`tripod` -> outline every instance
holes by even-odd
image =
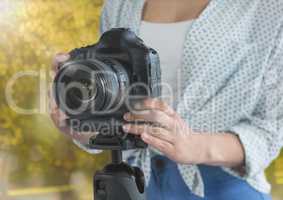
[[[112,162],[105,166],[103,170],[96,172],[94,179],[94,194],[95,200],[145,200],[144,181],[144,176],[142,171],[137,167],[132,167],[123,162],[122,161],[122,150],[112,150]]]

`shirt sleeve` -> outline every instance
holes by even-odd
[[[260,173],[262,173],[279,154],[283,144],[283,32],[282,28],[278,35],[275,46],[270,57],[263,80],[262,88],[258,103],[253,113],[230,128],[229,132],[235,133],[239,138],[243,146],[245,154],[245,173],[243,178],[247,178],[255,176]]]

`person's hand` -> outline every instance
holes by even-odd
[[[63,133],[75,140],[81,144],[88,144],[89,140],[91,136],[95,135],[95,133],[89,133],[83,132],[85,133],[76,132],[68,127],[66,123],[67,116],[59,109],[52,95],[54,93],[50,92],[49,91],[50,107],[51,109],[50,116],[56,127]],[[60,53],[53,58],[52,65],[52,69],[56,75],[57,71],[58,73],[58,67],[59,67],[61,63],[65,62],[70,58],[70,54]]]
[[[171,108],[167,104],[160,100],[152,99],[149,98],[141,103],[135,105],[135,111],[124,114],[124,119],[130,123],[126,123],[123,127],[124,131],[133,134],[140,135],[142,140],[146,143],[150,145],[158,150],[164,154],[169,158],[179,163],[188,164],[200,164],[203,158],[202,145],[199,141],[198,137],[201,137],[201,134],[194,134],[194,133],[180,116]],[[138,122],[136,121],[149,122],[148,123],[140,124],[142,123],[136,124],[132,122]],[[150,124],[156,124],[154,125],[148,125]]]

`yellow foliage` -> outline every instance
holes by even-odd
[[[18,165],[10,164],[14,166],[6,167],[7,172],[10,180],[7,184],[13,187],[17,186],[22,187],[28,186],[60,184],[67,184],[73,172],[79,170],[87,175],[91,181],[93,172],[104,164],[107,159],[106,155],[100,155],[95,157],[84,152],[79,149],[67,138],[60,133],[53,125],[48,116],[47,110],[42,110],[45,112],[31,115],[27,115],[18,113],[9,106],[7,100],[5,93],[9,82],[17,73],[21,72],[32,71],[36,73],[42,72],[46,77],[30,76],[24,76],[17,80],[13,85],[11,93],[16,105],[22,108],[28,109],[37,108],[40,104],[40,93],[45,99],[47,89],[39,91],[40,87],[40,81],[46,81],[46,85],[50,84],[50,69],[52,57],[58,52],[68,51],[73,48],[88,45],[96,42],[98,38],[98,34],[99,18],[102,0],[25,0],[21,1],[15,0],[0,0],[0,28],[1,32],[0,37],[0,152],[7,152]],[[40,180],[40,184],[31,180]],[[49,108],[46,104],[44,108]]]
[[[98,28],[101,3],[101,0],[85,0],[81,1],[71,0],[51,0],[47,1],[41,0],[34,1],[30,0],[23,1],[9,0],[0,0],[0,7],[4,10],[0,15],[0,24],[1,32],[0,41],[1,45],[0,52],[0,73],[1,77],[0,84],[0,102],[1,114],[0,118],[1,128],[1,142],[2,137],[9,135],[8,132],[21,124],[25,125],[24,121],[34,117],[29,117],[15,113],[8,107],[5,97],[5,90],[8,82],[16,73],[31,70],[50,69],[51,61],[52,57],[58,52],[67,51],[73,48],[96,42],[98,34]],[[24,77],[17,81],[13,88],[13,96],[17,104],[25,108],[32,108],[38,105],[39,94],[38,90],[39,80],[32,77]],[[25,127],[20,127],[25,131]],[[49,71],[46,71],[47,76]]]

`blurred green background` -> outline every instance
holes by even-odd
[[[102,4],[102,0],[0,0],[0,199],[7,200],[37,199],[42,200],[75,200],[92,199],[92,178],[94,171],[102,167],[108,161],[108,154],[104,153],[96,156],[89,155],[78,148],[68,139],[56,130],[48,116],[47,90],[50,85],[52,75],[50,68],[52,58],[55,53],[67,51],[73,48],[90,44],[96,42],[98,38],[99,17]],[[267,175],[273,186],[273,195],[275,200],[283,200],[283,155],[277,159],[267,171]],[[33,109],[36,114],[21,114],[12,109],[8,104],[5,92],[15,100],[15,106],[29,110]],[[10,82],[17,73],[31,71],[34,76],[25,76],[18,78],[14,84]]]

